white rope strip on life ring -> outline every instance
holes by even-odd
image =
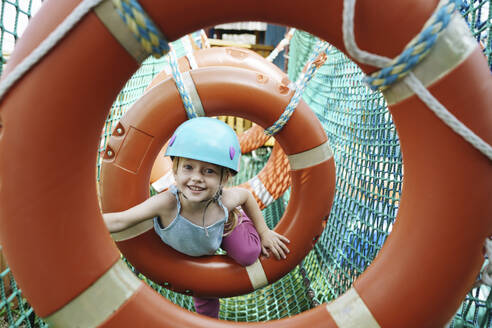
[[[203,106],[201,100],[197,91],[195,83],[192,78],[190,72],[191,71],[187,71],[182,73],[183,83],[185,89],[188,94],[189,95],[196,113],[198,117],[202,117],[206,115],[205,114]]]
[[[141,222],[131,227],[119,232],[111,233],[111,237],[115,242],[119,242],[131,239],[152,229],[153,229],[154,225],[153,221],[154,220],[150,219]]]
[[[292,170],[297,170],[302,169],[316,165],[328,160],[333,156],[333,152],[330,146],[328,141],[316,147],[306,151],[300,153],[289,155],[288,158]]]
[[[135,60],[139,63],[143,62],[148,56],[148,54],[124,23],[115,9],[111,1],[104,1],[101,5],[97,6],[94,10],[95,13],[101,21],[115,38]]]
[[[421,82],[425,87],[435,82],[465,60],[476,47],[476,41],[471,34],[464,20],[458,15],[451,17],[451,21],[446,29],[441,34],[434,45],[433,49],[421,63],[413,68],[413,73]],[[388,105],[396,104],[413,95],[413,91],[404,81],[397,81],[391,87],[384,90],[383,93]]]
[[[358,293],[354,288],[350,288],[347,292],[340,296],[330,303],[326,305],[326,308],[336,323],[339,328],[358,328],[362,327],[367,328],[380,328],[380,326],[375,319]]]
[[[250,265],[245,267],[252,285],[255,290],[263,287],[268,285],[268,281],[264,270],[259,259],[257,259],[254,263]]]
[[[118,260],[115,264],[90,286],[76,297],[56,312],[42,319],[53,327],[96,327],[102,324],[113,312],[118,310],[144,283],[134,275],[122,260]]]
[[[187,58],[189,62],[191,69],[193,70],[198,68],[198,65],[193,54],[194,53],[188,52],[186,55]]]
[[[202,46],[202,48],[211,48],[211,47],[208,37],[205,32],[204,29],[201,29],[200,32],[202,40],[205,43]]]

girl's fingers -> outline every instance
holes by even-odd
[[[278,246],[277,247],[277,251],[282,259],[285,259],[286,257],[284,250]]]
[[[288,248],[283,242],[279,241],[279,243],[278,243],[280,248],[287,254],[291,252],[290,251]]]
[[[286,258],[285,254],[283,250],[279,245],[278,243],[273,243],[272,251],[273,249],[277,259],[281,259],[280,258],[284,259]]]
[[[273,236],[264,239],[262,245],[262,253],[267,257],[269,257],[271,251],[277,260],[286,258],[286,254],[290,253],[288,248],[284,242],[289,243],[289,240],[283,236],[277,233],[272,231],[273,232]]]
[[[277,248],[282,250],[286,254],[290,252],[287,246],[284,244],[283,239],[278,238],[277,240],[272,243],[277,247]],[[284,236],[278,235],[281,237],[283,237]],[[288,243],[288,240],[284,237],[287,240]]]
[[[262,253],[265,257],[269,258],[270,256],[270,255],[267,249],[263,246],[261,247],[262,249]]]
[[[271,250],[278,261],[280,259],[281,257],[278,251],[275,247],[272,247]]]
[[[290,240],[285,237],[286,236],[280,235],[279,234],[279,238],[284,242],[290,243]]]
[[[276,236],[282,241],[285,242],[290,243],[290,240],[286,238],[286,237],[274,231],[273,231]]]

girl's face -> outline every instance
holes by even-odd
[[[174,160],[179,160],[178,166],[175,172],[175,179],[177,187],[183,194],[187,200],[194,202],[200,202],[208,200],[214,197],[218,190],[221,183],[221,179],[224,180],[223,168],[217,165],[192,159],[182,158],[177,158]]]

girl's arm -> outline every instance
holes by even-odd
[[[104,213],[103,215],[103,219],[110,233],[112,233],[121,231],[148,219],[151,219],[165,212],[168,202],[168,198],[167,193],[162,193],[149,198],[143,202],[129,209],[120,212]]]
[[[237,202],[237,206],[241,206],[247,216],[252,220],[259,235],[260,235],[262,247],[262,253],[267,257],[269,257],[269,251],[271,251],[277,259],[281,258],[285,259],[289,250],[286,244],[290,242],[287,238],[268,228],[265,221],[262,213],[254,197],[249,190],[242,188],[234,188],[229,191],[234,193],[232,198]]]

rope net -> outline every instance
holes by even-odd
[[[220,319],[234,321],[266,321],[291,316],[329,301],[344,293],[373,260],[390,232],[398,209],[403,175],[403,169],[398,137],[382,93],[371,91],[362,81],[364,76],[358,67],[344,55],[333,47],[328,50],[328,58],[306,87],[302,96],[316,114],[325,129],[332,147],[337,168],[336,194],[328,224],[313,250],[295,269],[277,282],[247,295],[221,299]],[[43,320],[38,317],[23,296],[2,254],[0,256],[0,327],[47,327]],[[107,140],[119,119],[142,94],[155,75],[169,65],[168,56],[157,59],[149,58],[126,84],[113,104],[101,135],[100,154],[104,151]],[[0,10],[0,41],[2,65],[6,63],[15,43],[30,18],[40,6],[40,0],[2,0]],[[482,285],[471,290],[448,327],[492,327],[492,294],[488,286]],[[464,0],[460,10],[476,38],[480,42],[492,70],[492,47],[490,35],[492,31],[492,0]],[[291,81],[296,81],[319,39],[305,32],[296,30],[289,46],[288,74]],[[272,148],[262,147],[242,157],[241,171],[236,177],[236,184],[246,181],[257,174],[268,160]],[[173,292],[154,283],[133,269],[136,275],[165,297],[184,308],[194,311],[191,297]],[[290,195],[289,191],[263,211],[268,227],[274,227],[284,212]],[[178,57],[185,55],[190,48],[188,36],[172,43]]]

